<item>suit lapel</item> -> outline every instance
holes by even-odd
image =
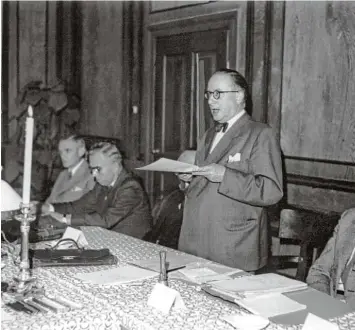
[[[71,189],[76,186],[77,183],[81,182],[84,175],[87,175],[88,169],[89,171],[88,165],[86,161],[83,161],[83,162],[79,167],[72,177],[69,180],[68,171],[68,170],[63,171],[63,175],[61,178],[60,185],[58,186],[57,193],[58,195]]]
[[[225,134],[219,142],[215,147],[211,153],[209,153],[205,159],[204,165],[210,164],[212,163],[216,163],[221,160],[228,151],[234,139],[237,139],[242,133],[242,129],[246,124],[246,123],[250,122],[250,117],[248,114],[244,114]]]

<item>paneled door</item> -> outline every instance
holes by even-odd
[[[202,136],[206,129],[212,125],[212,118],[209,111],[207,102],[204,98],[204,92],[209,78],[216,69],[227,66],[228,43],[227,38],[229,32],[225,29],[217,29],[213,30],[193,32],[167,36],[158,37],[156,43],[155,71],[154,114],[152,151],[154,161],[162,157],[177,159],[182,150],[191,149],[196,149],[198,139]],[[153,199],[176,188],[178,184],[176,176],[170,173],[154,173],[153,184]]]

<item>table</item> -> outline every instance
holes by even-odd
[[[28,315],[23,313],[15,313],[10,310],[4,309],[15,317],[13,321],[3,321],[1,328],[5,330],[20,329],[73,329],[77,330],[82,329],[121,329],[121,326],[131,330],[140,329],[144,330],[193,329],[230,330],[235,329],[222,320],[220,316],[245,312],[236,305],[210,296],[197,290],[196,286],[177,280],[169,280],[170,287],[179,291],[188,309],[186,311],[173,309],[168,317],[147,305],[147,299],[153,287],[157,281],[157,277],[145,281],[127,285],[103,286],[85,283],[75,278],[74,274],[112,268],[116,266],[89,266],[81,267],[40,268],[34,270],[34,275],[38,278],[38,282],[46,291],[54,295],[60,295],[81,304],[82,308],[67,312]],[[170,251],[170,249],[100,228],[94,227],[81,227],[91,248],[99,249],[107,247],[117,256],[119,265],[150,257],[156,257],[161,250]],[[341,330],[355,329],[355,312],[342,317],[330,320],[337,323]],[[2,281],[9,281],[12,277],[15,269],[9,262],[2,272]],[[302,325],[293,325],[289,326],[270,323],[269,330],[281,329],[290,330],[300,330]]]

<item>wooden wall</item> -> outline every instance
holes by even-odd
[[[354,63],[355,7],[354,2],[324,1],[320,2],[282,2],[259,1],[247,3],[244,18],[245,44],[242,51],[245,57],[245,67],[235,68],[245,74],[251,86],[254,106],[253,118],[268,123],[278,132],[285,157],[285,165],[287,172],[286,198],[288,202],[309,208],[341,211],[355,205],[355,98]],[[169,3],[168,9],[163,3],[135,2],[27,2],[3,2],[5,26],[3,37],[3,100],[2,104],[3,138],[12,134],[13,128],[7,126],[7,119],[16,113],[15,98],[19,89],[27,80],[38,79],[48,81],[57,75],[69,80],[74,90],[81,94],[83,109],[82,132],[113,137],[122,139],[133,167],[147,162],[151,147],[147,138],[150,130],[147,118],[149,103],[145,97],[142,68],[149,51],[143,45],[148,29],[163,22],[168,29],[170,22],[202,14],[206,15],[229,10],[239,3],[227,2],[187,2],[182,7],[180,2]]]

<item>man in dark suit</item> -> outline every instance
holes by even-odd
[[[230,266],[250,271],[254,271],[266,265],[268,254],[266,207],[278,202],[283,197],[282,171],[280,149],[278,142],[269,126],[252,120],[245,110],[246,104],[249,98],[248,86],[243,76],[236,71],[222,68],[210,78],[205,96],[208,101],[211,113],[218,126],[217,132],[214,127],[207,130],[198,145],[195,164],[201,168],[187,178],[181,175],[182,179],[191,180],[188,188],[179,243],[180,250]]]
[[[68,225],[77,226],[99,226],[138,238],[142,238],[151,228],[151,213],[148,199],[146,194],[138,180],[123,167],[122,160],[122,156],[115,145],[108,143],[99,143],[92,146],[89,152],[89,164],[92,174],[97,182],[93,190],[88,193],[78,200],[70,203],[46,204],[42,205],[42,214],[48,214],[57,220]]]
[[[342,298],[355,309],[355,207],[344,212],[333,234],[319,258],[315,262],[310,269],[307,279],[308,285],[318,290],[326,293],[334,297]]]

